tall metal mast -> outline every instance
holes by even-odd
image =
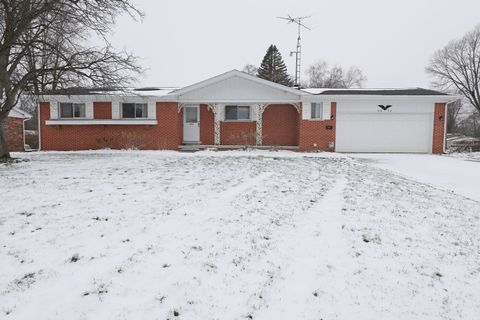
[[[310,28],[303,24],[302,20],[310,18],[312,16],[298,17],[294,18],[289,15],[286,17],[276,17],[279,19],[286,20],[290,23],[294,23],[298,26],[297,49],[294,51],[289,52],[291,57],[295,53],[295,86],[300,87],[300,80],[302,60],[302,47],[301,43],[302,37],[301,38],[302,27],[308,30],[312,30]]]
[[[299,87],[300,85],[301,69],[301,32],[302,28],[304,28],[308,30],[312,30],[310,28],[303,24],[302,20],[306,19],[311,17],[312,16],[296,17],[292,17],[288,14],[287,17],[277,17],[277,18],[285,20],[287,20],[289,24],[293,23],[297,24],[298,29],[297,46],[295,51],[290,51],[290,55],[291,57],[294,53],[296,58],[295,73],[295,83],[294,85]]]

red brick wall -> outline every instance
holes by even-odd
[[[214,115],[212,111],[208,109],[207,105],[200,105],[200,140],[202,144],[207,145],[213,145],[214,143]]]
[[[149,149],[153,150],[160,149],[177,149],[182,141],[182,113],[178,111],[177,103],[157,103],[156,108],[158,125],[77,125],[73,126],[69,125],[46,125],[44,121],[50,119],[49,103],[44,102],[40,104],[41,112],[41,128],[42,150],[82,150],[108,148],[117,149],[130,148]]]
[[[94,102],[93,106],[94,110],[94,119],[112,119],[112,103],[110,102]]]
[[[262,129],[262,145],[283,146],[294,146],[298,145],[299,127],[299,114],[294,106],[287,104],[285,105],[271,105],[266,108],[263,114]]]
[[[6,142],[9,150],[15,152],[24,151],[23,134],[23,119],[11,117],[7,117],[5,124],[4,130]]]
[[[255,145],[256,141],[256,122],[252,121],[243,121],[239,122],[235,121],[225,121],[220,124],[221,145]]]
[[[336,120],[336,102],[331,102],[331,115],[334,120],[324,120],[320,121],[316,120],[300,120],[300,128],[299,143],[300,151],[318,150],[327,151],[336,151],[334,150],[329,150],[328,146],[328,142],[335,142]],[[325,126],[331,126],[334,128],[331,130],[327,130]]]
[[[447,120],[446,118],[445,111],[446,103],[436,103],[435,106],[434,121],[433,144],[432,149],[432,153],[437,154],[442,154],[444,151],[444,136],[445,124]],[[442,120],[439,120],[441,116]]]

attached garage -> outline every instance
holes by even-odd
[[[387,152],[432,153],[434,114],[434,102],[426,102],[420,101],[384,99],[384,97],[379,99],[347,101],[337,102],[337,117],[336,150],[340,152]]]
[[[374,153],[378,152],[407,153],[441,153],[443,149],[446,120],[446,110],[445,106],[447,102],[454,100],[452,97],[436,91],[418,88],[411,89],[344,89],[336,90],[328,89],[316,92],[316,100],[328,105],[329,101],[333,101],[336,108],[335,123],[335,152],[357,152]],[[310,98],[310,103],[315,101]]]

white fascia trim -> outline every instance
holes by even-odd
[[[139,120],[129,119],[109,120],[111,119],[83,120],[85,119],[72,120],[61,119],[57,120],[46,120],[45,123],[47,125],[158,125],[158,120],[143,119]]]
[[[173,101],[183,104],[210,104],[214,103],[225,104],[257,104],[261,103],[274,104],[291,104],[300,103],[303,101],[299,100],[245,100],[238,99],[234,100],[200,100],[202,101],[194,100],[183,100]]]
[[[292,88],[279,84],[263,79],[248,74],[237,70],[232,70],[221,74],[207,79],[186,87],[182,88],[170,93],[171,96],[180,96],[192,91],[211,85],[229,78],[235,77],[239,77],[245,79],[264,85],[293,94],[300,96],[309,94],[300,90]]]
[[[150,96],[140,96],[124,95],[119,94],[115,95],[54,95],[45,95],[40,97],[42,102],[76,102],[80,103],[91,102],[110,102],[114,101],[125,102],[140,102],[154,102],[158,101],[162,97]]]
[[[350,101],[355,100],[359,101],[372,100],[378,100],[417,101],[429,101],[439,103],[447,103],[452,102],[459,99],[457,96],[434,95],[426,96],[420,96],[412,95],[408,96],[404,95],[396,96],[398,95],[316,95],[318,100],[326,100],[334,102],[345,101]]]

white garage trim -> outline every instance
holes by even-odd
[[[434,111],[435,107],[434,103],[422,101],[388,100],[379,100],[355,101],[344,101],[337,104],[336,135],[336,151],[341,152],[387,152],[410,153],[431,153],[433,144]]]

